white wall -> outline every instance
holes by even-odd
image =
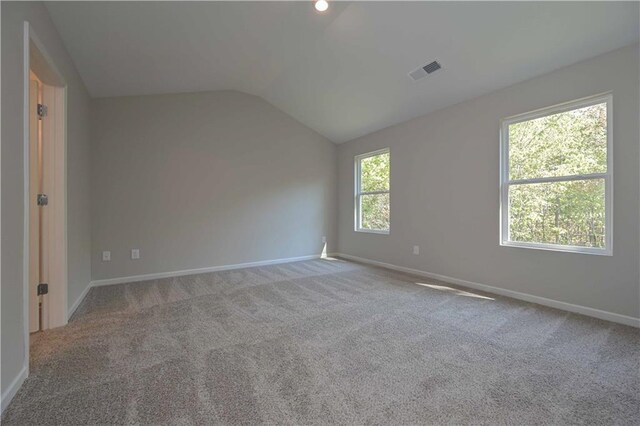
[[[24,334],[26,325],[23,320],[23,203],[23,65],[23,22],[27,20],[45,46],[68,85],[67,95],[68,113],[67,141],[68,253],[68,298],[70,307],[90,283],[90,225],[89,162],[90,158],[88,110],[90,105],[88,94],[43,5],[39,2],[1,2],[2,24],[1,44],[2,62],[2,127],[1,131],[2,183],[2,215],[1,338],[1,388],[3,396],[24,366],[26,352]]]
[[[634,317],[640,317],[639,248],[639,93],[638,45],[633,45],[556,71],[351,141],[339,146],[339,252],[465,280]],[[613,91],[614,189],[614,252],[612,257],[554,252],[499,246],[499,121],[505,117],[607,91]],[[354,232],[353,156],[384,147],[391,148],[391,232],[389,236]],[[420,255],[412,255],[412,245],[421,245]]]
[[[335,145],[258,97],[233,91],[93,99],[92,104],[92,272],[93,280],[319,254],[322,250],[321,236],[327,236],[330,250],[336,241],[337,191],[337,149]],[[131,248],[141,249],[141,260],[130,260]],[[111,262],[101,262],[102,250],[111,250]]]

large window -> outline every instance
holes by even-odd
[[[355,231],[388,234],[390,229],[390,156],[388,148],[381,150],[361,155],[355,157],[356,185],[355,203],[356,207]]]
[[[612,213],[611,94],[581,100],[505,119],[501,127],[501,245],[585,253],[612,255]]]

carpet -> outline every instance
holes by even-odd
[[[563,311],[470,290],[393,271],[340,260],[316,260],[92,288],[67,326],[32,335],[30,375],[2,417],[3,425],[148,424],[195,425],[216,424],[521,424],[640,424],[640,330]]]

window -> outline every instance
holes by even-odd
[[[501,245],[595,254],[612,255],[612,172],[611,95],[603,95],[580,100],[502,120],[501,132]]]
[[[355,231],[388,234],[390,229],[390,156],[389,149],[381,150],[361,155],[355,157],[356,184],[355,205],[355,227]]]

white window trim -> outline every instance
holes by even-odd
[[[613,251],[613,122],[612,94],[608,92],[580,99],[506,118],[501,121],[500,144],[500,245],[503,246],[586,254],[612,256]],[[509,180],[509,151],[508,131],[509,125],[550,115],[606,102],[607,110],[607,173],[597,173],[556,177],[550,177],[529,179]],[[539,183],[601,178],[605,180],[605,248],[601,248],[561,245],[545,243],[523,242],[510,241],[509,232],[508,191],[511,184]]]
[[[354,230],[357,232],[377,234],[388,235],[390,233],[391,223],[388,230],[380,230],[363,228],[361,227],[360,202],[361,195],[389,194],[389,199],[391,199],[390,190],[391,186],[390,177],[389,178],[389,191],[380,191],[360,192],[361,182],[361,173],[360,166],[361,160],[378,155],[387,153],[390,154],[390,148],[384,148],[379,150],[374,151],[358,155],[354,157],[355,182],[354,213]]]

